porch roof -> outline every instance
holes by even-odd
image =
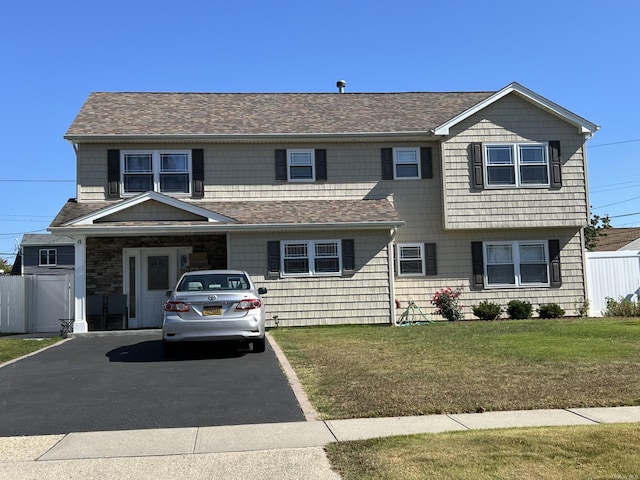
[[[225,217],[230,220],[212,222],[205,218],[201,220],[168,220],[158,217],[151,219],[133,219],[125,221],[110,221],[105,217],[91,224],[74,222],[80,219],[110,209],[122,202],[101,202],[79,203],[74,199],[69,199],[55,218],[49,227],[49,231],[71,235],[77,233],[92,235],[120,233],[124,235],[147,232],[156,234],[171,233],[226,231],[318,229],[323,228],[392,228],[402,226],[404,222],[388,199],[356,200],[306,200],[284,201],[181,201],[186,206],[196,205],[201,209],[209,211],[214,215]]]

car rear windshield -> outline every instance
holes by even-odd
[[[185,276],[177,287],[177,291],[183,292],[188,291],[202,291],[225,290],[245,290],[249,289],[249,282],[246,276],[242,274],[195,274]]]

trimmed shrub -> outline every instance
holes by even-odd
[[[536,310],[540,318],[547,319],[556,318],[560,318],[564,316],[565,312],[558,304],[552,303],[547,304],[541,304]]]
[[[495,320],[499,318],[503,311],[499,304],[491,302],[484,300],[477,305],[472,307],[473,314],[478,318],[485,321]]]
[[[531,303],[527,301],[517,300],[511,300],[507,306],[507,313],[510,319],[526,319],[531,318],[532,312],[533,311]]]

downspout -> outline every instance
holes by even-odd
[[[393,245],[398,229],[395,225],[392,230],[390,230],[389,240],[387,248],[388,252],[388,264],[389,286],[390,291],[389,298],[389,307],[390,315],[389,320],[391,325],[395,325],[396,312],[395,291],[395,281],[394,268],[395,262],[394,253],[395,251]]]

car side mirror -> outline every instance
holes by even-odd
[[[267,288],[263,287],[259,287],[261,288],[258,288],[258,293],[261,295],[263,295],[267,293]]]
[[[170,297],[172,293],[172,290],[167,290],[166,293],[166,297]]]

